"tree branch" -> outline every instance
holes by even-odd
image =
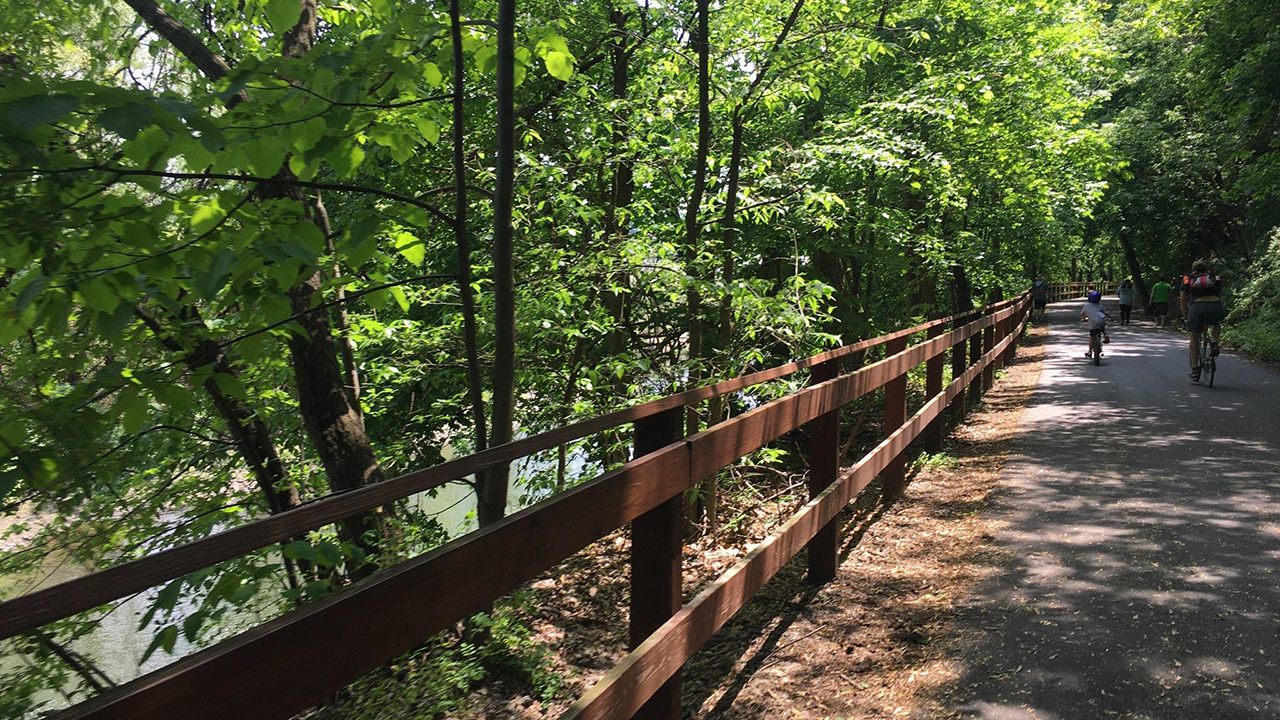
[[[215,81],[228,75],[232,68],[223,57],[210,50],[198,37],[161,8],[154,0],[125,0],[126,4],[136,11],[145,23],[189,60],[207,77]],[[239,102],[247,100],[247,96],[243,90],[230,99],[227,104],[232,107]]]
[[[150,170],[101,165],[95,164],[70,168],[17,170],[0,170],[0,175],[27,174],[42,174],[46,175],[93,171],[109,173],[124,177],[137,176],[193,180],[220,180],[257,183],[267,185],[282,185],[319,190],[370,194],[417,207],[452,227],[455,222],[452,217],[434,206],[419,199],[376,188],[349,184],[307,181],[294,178],[241,175],[222,173],[196,173]]]

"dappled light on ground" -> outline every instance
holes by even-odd
[[[1192,385],[1186,376],[1186,341],[1183,335],[1138,325],[1115,329],[1100,367],[1084,361],[1084,333],[1074,321],[1076,305],[1054,307],[1053,324],[1039,386],[1023,421],[1021,445],[1007,467],[998,502],[1002,526],[996,542],[1010,557],[1008,568],[992,577],[963,614],[963,666],[953,707],[963,716],[986,720],[1115,717],[1140,718],[1276,718],[1280,713],[1280,590],[1277,586],[1280,444],[1280,376],[1231,354],[1224,355],[1215,388]]]

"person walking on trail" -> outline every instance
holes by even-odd
[[[1047,312],[1047,307],[1049,295],[1049,285],[1044,279],[1040,278],[1035,280],[1032,287],[1033,308],[1044,316]]]
[[[1172,286],[1167,282],[1161,280],[1151,287],[1151,311],[1155,319],[1157,326],[1165,326],[1167,323],[1166,318],[1168,311],[1168,305],[1172,291]]]
[[[1117,293],[1120,312],[1120,324],[1125,325],[1130,324],[1135,291],[1133,283],[1131,279],[1125,279],[1117,289]]]
[[[1101,305],[1101,293],[1097,291],[1089,291],[1087,301],[1082,308],[1080,320],[1088,322],[1090,332],[1088,344],[1085,355],[1086,359],[1091,357],[1093,332],[1097,331],[1102,333],[1104,344],[1110,342],[1109,336],[1105,329],[1107,320],[1112,318]]]
[[[1206,261],[1198,260],[1193,264],[1191,273],[1181,279],[1181,313],[1187,325],[1190,338],[1190,349],[1191,379],[1197,382],[1200,378],[1200,334],[1209,328],[1212,337],[1210,351],[1213,356],[1219,355],[1220,324],[1226,315],[1220,296],[1222,285],[1220,278],[1210,272]]]

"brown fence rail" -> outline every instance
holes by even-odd
[[[1064,283],[1050,283],[1050,301],[1060,301],[1085,297],[1090,290],[1103,290],[1105,283],[1097,282],[1064,282]]]
[[[902,493],[907,445],[922,435],[927,449],[940,449],[943,409],[953,407],[952,419],[963,419],[967,398],[991,387],[995,370],[1005,364],[1026,327],[1029,295],[898,331],[774,368],[621,410],[340,495],[0,604],[0,640],[396,500],[585,436],[634,423],[634,459],[619,468],[361,582],[343,592],[290,613],[68,709],[59,718],[286,718],[415,647],[628,522],[632,523],[631,639],[636,651],[570,709],[569,717],[626,718],[646,704],[646,715],[665,719],[679,716],[679,670],[688,657],[788,560],[807,546],[810,577],[821,582],[836,576],[837,512],[879,474],[887,497]],[[810,429],[810,502],[734,568],[682,609],[680,567],[683,490],[804,424]],[[691,436],[683,437],[682,408],[810,367],[809,386]],[[839,473],[839,412],[842,405],[884,387],[886,440],[844,473]],[[908,371],[925,363],[927,403],[908,418],[906,392]],[[842,374],[840,361],[884,345],[885,359]],[[943,388],[943,371],[949,351],[953,381]],[[1055,299],[1077,292],[1075,287],[1055,286]],[[928,338],[911,346],[918,332]]]

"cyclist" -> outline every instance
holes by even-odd
[[[1101,305],[1101,293],[1097,290],[1088,292],[1087,301],[1081,310],[1081,320],[1089,323],[1090,334],[1089,338],[1090,343],[1085,354],[1086,359],[1091,357],[1092,347],[1092,340],[1094,332],[1102,333],[1104,343],[1110,343],[1110,338],[1106,331],[1106,321],[1112,318]]]
[[[1198,260],[1193,264],[1191,273],[1181,279],[1181,302],[1182,316],[1186,322],[1190,337],[1190,349],[1191,379],[1197,382],[1200,378],[1200,335],[1206,328],[1210,329],[1212,337],[1211,354],[1216,357],[1219,353],[1220,324],[1225,317],[1225,310],[1220,298],[1222,284],[1220,279],[1208,270],[1208,264],[1203,260]]]

